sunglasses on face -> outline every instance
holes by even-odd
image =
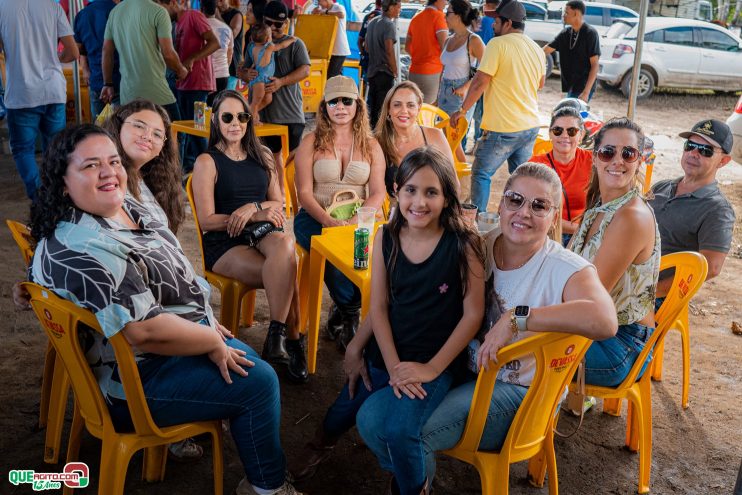
[[[228,124],[232,123],[232,122],[236,116],[239,123],[244,124],[248,122],[252,116],[247,112],[240,112],[236,114],[231,113],[227,112],[223,112],[221,115],[221,119],[223,123]]]
[[[641,156],[641,152],[636,148],[628,146],[624,146],[621,150],[621,159],[627,163],[632,163],[638,160]],[[599,148],[596,152],[597,157],[603,162],[607,162],[613,159],[616,155],[618,151],[616,147],[611,145],[607,145]]]
[[[329,107],[333,108],[342,102],[343,106],[348,107],[353,105],[355,101],[353,98],[345,97],[339,97],[328,101],[327,104]]]
[[[716,151],[715,147],[711,145],[698,143],[688,140],[686,140],[684,144],[684,152],[690,152],[696,150],[702,156],[708,158],[712,157]]]
[[[532,214],[538,217],[546,217],[548,214],[554,207],[547,199],[539,198],[528,199],[524,196],[516,191],[509,190],[504,193],[503,200],[506,208],[511,211],[516,211],[522,208],[524,204],[529,203],[530,210]]]
[[[264,24],[269,27],[282,28],[285,23],[285,21],[280,21],[264,19]]]
[[[569,137],[573,137],[577,135],[580,131],[580,128],[574,127],[566,128],[566,129],[558,126],[554,126],[549,130],[556,136],[561,136],[561,134],[565,131],[566,131]]]

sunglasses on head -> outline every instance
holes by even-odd
[[[285,23],[286,21],[277,20],[272,20],[264,19],[264,24],[269,27],[281,28]]]
[[[607,162],[613,159],[616,155],[618,151],[616,147],[611,145],[607,145],[599,147],[596,152],[597,157],[603,162]],[[621,157],[624,162],[628,163],[632,163],[638,160],[641,156],[641,152],[636,148],[629,146],[624,146],[621,150]]]
[[[355,101],[353,98],[345,97],[339,97],[328,101],[327,104],[329,107],[333,108],[341,102],[346,107],[352,106]]]
[[[565,128],[567,129],[557,126],[553,126],[555,127],[550,128],[550,130],[555,136],[559,136],[566,130],[567,133],[569,137],[573,137],[577,135],[580,131],[580,128],[575,127]]]
[[[507,209],[511,211],[516,211],[522,208],[524,204],[529,203],[530,210],[533,215],[540,217],[546,217],[548,214],[554,207],[548,199],[538,198],[528,199],[524,196],[516,191],[509,190],[504,193],[503,198],[504,204]]]
[[[702,156],[708,158],[712,157],[716,153],[716,149],[713,145],[697,143],[689,140],[686,140],[684,144],[684,152],[690,152],[696,150]]]
[[[236,117],[239,122],[243,124],[247,123],[251,117],[248,112],[240,112],[236,114],[231,113],[227,112],[223,112],[221,115],[221,119],[223,123],[228,124],[232,123],[235,117]]]

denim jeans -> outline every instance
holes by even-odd
[[[473,116],[474,124],[474,136],[475,142],[478,141],[482,134],[481,127],[481,123],[483,116],[483,96],[481,96],[477,102],[475,108]]]
[[[530,159],[539,127],[526,130],[512,133],[504,133],[485,131],[477,143],[474,162],[472,167],[471,186],[472,203],[477,206],[480,213],[486,211],[490,193],[491,180],[499,167],[507,160],[510,174],[521,164]]]
[[[435,472],[435,452],[453,448],[461,438],[470,411],[471,401],[473,397],[476,381],[472,380],[449,391],[441,403],[423,426],[422,435],[428,480],[432,482]],[[529,388],[504,382],[496,381],[484,429],[479,448],[483,450],[498,451],[503,444],[515,415]]]
[[[188,422],[226,419],[230,419],[230,431],[235,443],[248,481],[258,487],[268,489],[280,488],[285,481],[286,462],[280,442],[280,394],[277,376],[272,367],[260,358],[254,350],[237,339],[228,339],[227,345],[247,352],[246,357],[255,363],[255,367],[247,368],[248,376],[242,377],[230,371],[233,384],[227,384],[222,377],[218,368],[206,355],[190,356],[160,356],[146,360],[138,364],[145,396],[155,423],[162,427]],[[124,401],[115,401],[110,408],[116,429],[130,427],[131,421]]]
[[[181,137],[179,148],[182,166],[185,175],[193,170],[193,165],[198,155],[206,151],[207,145],[207,139],[186,134]],[[206,102],[208,95],[208,91],[194,90],[179,90],[177,93],[177,101],[181,118],[185,120],[194,120],[194,102]]]
[[[65,127],[66,121],[65,104],[59,103],[19,109],[8,109],[8,126],[11,151],[18,171],[25,185],[27,196],[33,200],[40,182],[38,169],[35,157],[35,147],[37,138],[40,133],[42,140],[42,148],[45,152],[53,137]]]
[[[389,376],[386,371],[367,364],[367,368],[372,386],[372,391],[367,390],[361,378],[357,380],[355,393],[353,399],[350,398],[349,393],[348,384],[346,383],[335,401],[328,410],[323,421],[323,429],[326,435],[331,438],[337,439],[356,425],[356,418],[358,411],[364,403],[373,393],[382,389],[388,385]]]
[[[619,325],[617,334],[610,339],[592,342],[586,354],[585,381],[589,384],[607,387],[616,387],[625,379],[652,333],[654,329],[637,323],[627,325]],[[651,353],[644,365],[636,379],[641,377],[651,359]]]
[[[344,275],[330,263],[326,263],[325,269],[324,280],[331,297],[337,306],[342,309],[355,309],[360,307],[361,303],[361,294],[359,289]],[[295,217],[293,226],[295,238],[297,243],[308,252],[311,244],[311,237],[315,235],[320,235],[322,231],[322,225],[313,218],[302,208]]]
[[[419,495],[427,476],[424,450],[421,435],[423,426],[446,396],[453,382],[453,374],[446,370],[434,380],[422,385],[428,395],[423,399],[410,399],[404,395],[399,400],[394,394],[392,387],[388,386],[371,395],[362,406],[357,415],[357,428],[369,448],[376,456],[382,468],[393,473],[401,495]]]
[[[468,79],[467,78],[457,79],[444,79],[442,78],[440,82],[439,90],[437,98],[438,107],[450,115],[462,107],[463,98],[453,93],[453,90],[467,83]],[[474,107],[470,108],[465,117],[467,122],[471,122],[475,109]],[[462,141],[462,147],[465,147],[466,143],[466,133]]]

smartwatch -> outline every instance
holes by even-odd
[[[527,331],[527,320],[530,314],[530,307],[526,305],[522,305],[520,306],[516,306],[514,310],[514,316],[519,332],[523,332]]]

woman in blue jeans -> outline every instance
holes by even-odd
[[[561,186],[559,178],[553,170],[536,163],[527,163],[520,166],[508,179],[499,207],[501,224],[485,236],[485,316],[479,338],[482,342],[476,354],[475,371],[492,366],[499,348],[542,331],[574,333],[596,340],[611,338],[615,333],[617,325],[615,312],[609,295],[602,285],[595,268],[587,261],[563,248],[560,242],[560,222]],[[484,450],[499,450],[534,376],[535,362],[532,356],[525,356],[503,365],[499,370],[480,447]],[[471,380],[450,391],[425,424],[422,433],[428,478],[432,479],[435,471],[435,452],[455,447],[463,433],[476,383],[476,376],[472,374]],[[528,316],[515,318],[513,309],[517,307]],[[369,443],[369,447],[376,452],[377,446]],[[524,285],[523,280],[534,281]]]
[[[121,332],[134,349],[145,395],[155,424],[165,426],[194,421],[227,419],[246,475],[237,490],[239,495],[260,493],[264,495],[297,493],[285,478],[285,459],[280,443],[280,396],[276,374],[256,353],[217,322],[209,304],[209,284],[196,274],[172,233],[138,203],[126,197],[127,176],[112,136],[96,126],[84,125],[64,130],[53,140],[41,168],[41,187],[31,210],[31,234],[37,242],[31,273],[31,279],[94,313],[107,338]],[[81,343],[118,430],[132,425],[109,340],[96,332],[83,332]]]
[[[359,94],[354,80],[344,76],[335,76],[327,80],[324,96],[317,113],[315,130],[304,137],[296,152],[295,161],[298,199],[302,207],[294,221],[294,233],[298,244],[309,252],[312,236],[321,234],[323,228],[357,223],[355,217],[345,220],[334,219],[326,210],[331,205],[336,194],[343,195],[354,192],[365,206],[376,208],[379,215],[385,197],[384,180],[385,163],[381,147],[371,134],[365,103]],[[328,318],[327,336],[332,340],[336,339],[343,350],[357,330],[360,313],[361,297],[359,289],[337,269],[328,263],[325,269],[324,279],[334,303]]]

